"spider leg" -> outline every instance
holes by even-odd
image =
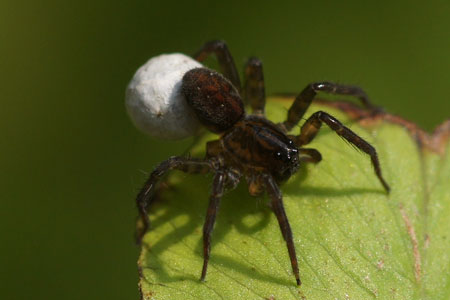
[[[263,177],[265,182],[267,192],[271,200],[272,208],[277,218],[283,237],[286,242],[291,262],[292,269],[295,276],[297,285],[301,285],[298,263],[296,255],[295,246],[293,241],[293,237],[291,228],[286,215],[282,199],[282,195],[280,190],[274,180],[269,174]]]
[[[216,55],[218,62],[220,66],[221,70],[227,79],[229,79],[239,92],[241,92],[241,84],[238,72],[232,56],[225,42],[220,40],[214,40],[208,42],[204,44],[198,52],[193,55],[193,58],[200,62],[204,61],[207,57],[213,53]]]
[[[301,129],[300,135],[296,137],[295,142],[298,147],[307,144],[312,141],[321,127],[322,123],[326,124],[340,136],[370,156],[373,167],[376,175],[386,191],[389,192],[390,188],[382,176],[381,169],[377,153],[375,148],[344,125],[334,117],[323,111],[319,111],[311,115],[304,124]]]
[[[191,158],[175,157],[171,157],[164,161],[157,166],[150,175],[144,186],[136,197],[136,202],[140,219],[142,223],[142,226],[138,226],[136,233],[136,240],[138,244],[141,242],[143,236],[150,226],[150,222],[148,217],[147,208],[152,203],[154,190],[157,183],[169,170],[179,170],[188,173],[207,173],[213,168],[211,161],[205,161]]]
[[[306,86],[297,96],[289,110],[287,120],[282,123],[282,127],[288,132],[297,124],[304,114],[319,91],[331,94],[353,96],[359,99],[366,108],[374,110],[379,109],[370,102],[367,95],[360,87],[348,85],[344,85],[330,82],[319,82],[315,83],[312,83]]]
[[[211,243],[211,234],[214,226],[217,213],[219,206],[220,201],[223,195],[225,185],[226,177],[225,173],[222,171],[218,171],[214,177],[211,194],[206,217],[205,222],[203,228],[203,245],[204,261],[201,276],[201,281],[205,280],[210,255]]]
[[[309,148],[300,148],[299,150],[298,148],[299,156],[299,160],[303,162],[307,162],[316,163],[320,162],[322,159],[320,152],[315,149]]]
[[[244,95],[245,103],[249,103],[252,109],[253,114],[264,115],[265,99],[265,91],[263,71],[262,62],[258,58],[252,57],[247,61],[244,71],[245,76],[244,85]]]

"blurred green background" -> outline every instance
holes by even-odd
[[[2,0],[0,4],[0,168],[0,299],[138,299],[136,262],[139,250],[133,241],[135,215],[134,196],[154,165],[170,155],[180,154],[191,141],[168,142],[151,139],[139,133],[131,124],[124,110],[124,91],[135,70],[150,57],[165,52],[193,53],[205,41],[218,38],[226,40],[240,69],[249,55],[259,56],[264,62],[267,93],[298,92],[309,82],[325,79],[363,86],[374,102],[429,129],[449,117],[450,53],[450,1],[298,1],[288,4],[257,1],[66,1],[22,1]]]

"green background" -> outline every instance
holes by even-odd
[[[325,79],[363,86],[374,102],[429,129],[449,117],[450,49],[450,3],[446,1],[325,1],[282,3],[254,1],[127,1],[75,1],[64,3],[57,1],[9,1],[0,1],[0,222],[0,299],[138,299],[136,262],[139,250],[132,240],[135,217],[134,197],[146,175],[159,160],[182,152],[191,141],[167,142],[148,138],[137,131],[128,119],[123,104],[125,87],[136,69],[150,57],[165,52],[193,53],[205,41],[218,38],[226,40],[240,69],[249,55],[259,56],[264,62],[267,93],[298,92],[309,82]]]

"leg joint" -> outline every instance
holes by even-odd
[[[336,89],[336,85],[331,82],[314,82],[316,83],[311,83],[310,85],[313,90],[317,92],[317,91],[321,91],[330,93],[334,93]]]
[[[211,41],[206,44],[208,48],[211,48],[215,50],[222,50],[227,48],[227,45],[225,41],[223,40],[214,40],[212,41]]]

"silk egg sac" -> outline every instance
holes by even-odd
[[[181,92],[182,79],[184,74],[188,71],[195,68],[203,67],[203,65],[190,57],[180,53],[173,54],[164,54],[152,58],[139,68],[127,87],[126,92],[126,109],[131,119],[137,128],[150,136],[157,138],[171,140],[177,140],[186,138],[194,135],[201,126],[194,112],[185,99],[184,95]]]

